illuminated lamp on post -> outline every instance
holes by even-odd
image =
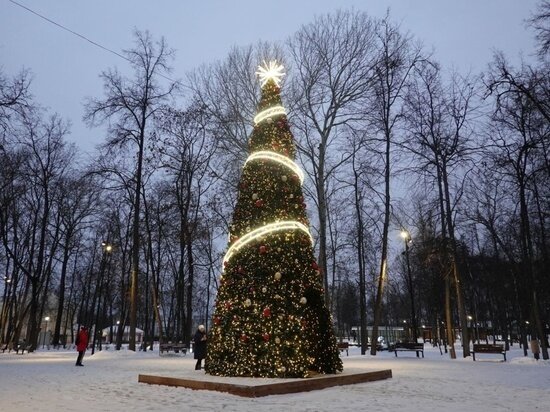
[[[100,311],[102,303],[101,301],[103,293],[105,275],[106,269],[110,261],[110,257],[113,250],[113,246],[109,241],[104,241],[101,243],[102,251],[103,251],[100,263],[99,277],[98,282],[99,283],[98,290],[98,300],[96,309],[95,320],[95,324],[94,333],[92,341],[92,356],[95,352],[96,344],[99,340],[99,348],[101,351],[102,332],[102,328],[100,324]],[[103,305],[105,304],[103,301]]]
[[[48,331],[49,324],[50,318],[51,317],[47,316],[44,319],[44,320],[46,323],[45,332],[44,330],[43,339],[43,343],[42,348],[44,348],[46,340],[46,338]],[[49,344],[48,345],[49,347]]]

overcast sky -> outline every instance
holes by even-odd
[[[462,72],[483,70],[491,59],[493,50],[500,49],[516,63],[521,53],[530,60],[534,47],[533,33],[526,28],[525,21],[535,9],[537,0],[342,0],[289,0],[263,1],[197,0],[185,1],[103,0],[85,1],[63,0],[18,0],[16,1],[112,50],[119,51],[132,47],[132,28],[150,31],[155,37],[164,36],[171,47],[177,50],[173,78],[183,78],[186,72],[200,65],[224,58],[233,45],[243,46],[260,41],[283,41],[315,16],[343,8],[363,10],[375,17],[382,17],[389,6],[394,20],[421,40],[427,48],[434,48],[436,57],[446,68],[455,67]],[[129,72],[128,64],[123,60],[45,21],[7,0],[0,0],[0,62],[6,74],[13,75],[23,67],[31,69],[34,75],[32,90],[39,103],[71,120],[73,125],[70,139],[87,152],[103,140],[102,129],[89,130],[81,123],[84,97],[102,96],[102,84],[98,77],[102,70],[116,65],[121,72]]]

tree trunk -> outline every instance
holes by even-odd
[[[142,127],[140,131],[138,149],[137,169],[135,177],[136,181],[134,204],[134,213],[132,233],[132,253],[131,276],[130,303],[130,315],[129,324],[130,322],[129,350],[136,351],[136,337],[138,294],[139,262],[140,248],[140,233],[139,229],[140,219],[140,206],[142,179],[142,167],[143,161],[145,132],[144,127],[144,123],[142,123]]]
[[[451,296],[450,274],[446,274],[445,279],[445,307],[446,329],[446,333],[447,339],[450,349],[450,355],[451,359],[456,359],[456,354],[454,344],[455,339],[452,320],[451,305]]]
[[[380,270],[378,278],[378,284],[374,312],[373,328],[371,340],[371,355],[376,355],[378,334],[378,330],[380,322],[382,307],[382,302],[385,282],[387,281],[387,265],[388,243],[389,228],[391,212],[390,191],[390,151],[391,147],[389,130],[387,128],[386,137],[385,162],[385,172],[384,176],[385,182],[385,197],[384,222],[382,240],[382,246]]]

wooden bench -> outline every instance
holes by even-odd
[[[473,360],[476,361],[476,353],[502,354],[504,358],[504,362],[506,362],[506,352],[503,344],[474,344],[472,352]]]
[[[346,355],[349,356],[349,342],[338,342],[338,348],[341,353],[344,351],[346,351]]]
[[[393,348],[394,353],[395,351],[395,355],[397,358],[397,352],[400,351],[414,351],[416,352],[416,356],[419,357],[419,353],[422,353],[422,358],[424,358],[424,347],[423,343],[407,342],[397,342]]]
[[[187,348],[185,344],[179,343],[162,343],[160,344],[159,345],[159,355],[161,355],[165,352],[168,353],[172,352],[176,354],[180,354],[180,353],[185,356],[187,352]]]
[[[22,343],[18,343],[16,347],[16,354],[19,354],[20,350],[22,355],[25,351],[26,350],[28,354],[29,350],[29,349],[31,346],[30,344]]]

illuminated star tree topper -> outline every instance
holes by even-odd
[[[283,72],[284,68],[283,66],[279,64],[275,61],[270,61],[267,64],[264,60],[263,65],[258,66],[258,70],[256,73],[259,77],[262,88],[271,78],[275,83],[278,86],[281,80],[281,79],[286,73]]]

